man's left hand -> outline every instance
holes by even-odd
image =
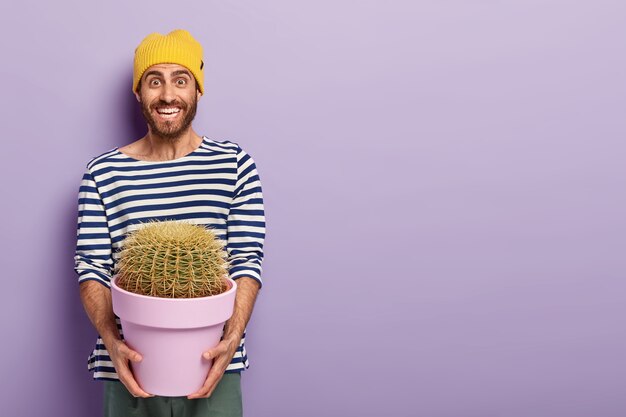
[[[206,360],[213,360],[212,366],[209,372],[206,380],[203,386],[196,392],[187,396],[188,399],[206,398],[210,396],[221,379],[226,369],[233,357],[239,344],[239,340],[228,340],[224,339],[215,347],[203,353],[203,358]]]

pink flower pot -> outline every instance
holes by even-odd
[[[139,295],[124,290],[116,286],[116,277],[111,284],[113,310],[120,319],[125,340],[128,346],[142,355],[142,361],[132,364],[133,373],[140,386],[148,393],[164,396],[186,396],[198,390],[204,383],[212,363],[202,358],[202,353],[219,344],[223,331],[223,325],[232,316],[237,284],[229,278],[230,289],[219,295],[199,298],[179,299],[171,299]]]

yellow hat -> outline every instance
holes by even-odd
[[[202,58],[203,50],[201,44],[194,39],[188,31],[184,30],[175,30],[165,35],[158,33],[153,33],[144,38],[135,51],[133,82],[133,91],[137,90],[138,84],[143,74],[150,66],[158,64],[167,63],[179,64],[189,69],[194,76],[198,85],[200,92],[204,94],[203,79],[203,70],[204,64]]]

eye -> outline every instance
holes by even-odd
[[[182,78],[180,78],[176,80],[177,85],[182,86],[186,85],[187,84],[187,80]]]
[[[149,84],[151,85],[149,86],[159,86],[161,84],[159,80],[155,78],[155,79],[150,80]]]

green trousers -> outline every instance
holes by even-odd
[[[120,381],[104,381],[104,417],[242,417],[242,401],[240,381],[240,372],[225,374],[210,397],[206,398],[190,400],[185,397],[163,397],[157,396],[149,398],[137,398],[132,396]]]

